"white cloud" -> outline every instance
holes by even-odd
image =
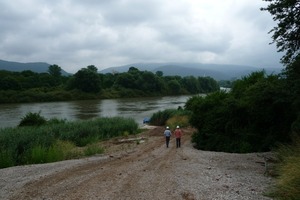
[[[258,66],[280,66],[279,61],[281,54],[277,53],[274,45],[270,46],[271,37],[267,32],[276,25],[268,13],[260,11],[259,8],[267,5],[261,0],[230,0],[226,1],[220,0],[211,1],[203,0],[194,1],[190,0],[181,1],[161,0],[151,0],[147,1],[135,0],[114,0],[106,1],[88,0],[84,1],[74,0],[49,1],[43,0],[16,0],[12,1],[0,2],[3,12],[0,13],[0,42],[0,59],[27,62],[43,61],[52,64],[57,64],[67,71],[75,72],[81,68],[93,64],[100,69],[108,67],[139,62],[191,62],[235,64]]]

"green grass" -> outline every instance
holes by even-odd
[[[300,199],[300,138],[296,138],[294,144],[290,145],[284,145],[280,146],[277,150],[277,156],[280,161],[276,168],[277,175],[275,186],[270,193],[269,197],[270,196],[276,199],[283,200],[296,200]]]
[[[104,149],[100,146],[98,144],[94,143],[95,144],[89,144],[85,150],[84,149],[84,154],[85,156],[89,156],[97,154],[102,154],[104,151]]]
[[[93,145],[97,142],[119,136],[126,134],[135,134],[139,131],[137,123],[133,119],[129,119],[120,117],[115,117],[111,118],[99,118],[91,120],[83,121],[68,122],[64,120],[57,120],[53,119],[48,121],[43,125],[0,129],[0,168],[2,168],[25,164],[44,163],[53,162],[67,159],[78,158],[83,156],[87,156],[103,152],[103,148]]]

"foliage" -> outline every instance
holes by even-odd
[[[100,92],[101,88],[101,84],[100,86],[101,81],[99,76],[95,70],[92,66],[88,66],[88,68],[83,68],[76,73],[74,74],[74,78],[72,79],[69,87],[72,89],[76,88],[84,92],[93,93],[95,93]]]
[[[300,167],[299,169],[300,161],[300,137],[294,139],[294,143],[290,145],[281,145],[276,151],[277,156],[280,162],[276,166],[279,175],[276,179],[275,186],[269,196],[279,199],[289,199],[293,200],[300,199]]]
[[[232,152],[242,152],[267,151],[279,142],[287,142],[290,138],[290,130],[292,122],[296,119],[296,114],[292,106],[292,102],[289,97],[289,93],[284,88],[284,81],[281,77],[272,75],[266,77],[263,72],[255,72],[248,76],[236,81],[233,85],[232,91],[228,93],[222,92],[217,92],[210,94],[205,97],[197,96],[190,98],[185,105],[186,109],[192,111],[190,122],[193,126],[197,128],[198,132],[193,135],[193,141],[195,144],[196,148],[208,150]]]
[[[42,125],[46,123],[46,119],[40,115],[40,111],[39,113],[34,113],[30,112],[26,114],[25,117],[22,118],[18,126],[38,126]]]
[[[171,80],[167,83],[170,93],[173,95],[177,95],[181,93],[181,86],[177,80]]]
[[[270,32],[273,33],[272,39],[276,44],[279,52],[285,52],[285,54],[281,60],[284,64],[290,64],[294,62],[295,58],[299,55],[300,51],[300,33],[299,35],[300,29],[300,0],[262,0],[271,3],[265,8],[261,8],[261,10],[267,11],[273,16],[273,20],[278,22],[277,26],[273,28]]]
[[[290,98],[293,100],[294,104],[294,109],[300,111],[300,55],[299,55],[294,62],[286,67],[285,74],[287,78],[287,82],[286,89],[288,89],[290,92]]]
[[[151,125],[155,125],[159,126],[166,125],[167,121],[172,118],[175,118],[171,120],[179,119],[178,120],[178,123],[183,123],[181,124],[177,124],[174,126],[178,125],[182,125],[182,126],[186,124],[185,119],[186,121],[185,117],[190,115],[190,112],[179,108],[177,109],[168,109],[154,113],[153,114],[150,119],[150,123]],[[171,123],[173,121],[170,121],[170,122]]]
[[[104,149],[100,146],[95,143],[94,144],[90,144],[86,146],[88,147],[84,150],[84,155],[87,156],[95,155],[96,154],[100,154],[104,152]]]
[[[219,81],[218,82],[219,86],[221,87],[228,88],[232,88],[232,82],[234,81],[226,80],[221,80]]]
[[[147,71],[141,71],[134,67],[130,67],[128,72],[120,73],[115,73],[99,74],[95,66],[91,65],[81,69],[73,75],[67,76],[61,76],[61,68],[57,65],[50,65],[47,73],[36,73],[31,71],[15,72],[0,70],[0,103],[36,102],[43,102],[58,101],[91,99],[108,98],[116,98],[154,96],[173,95],[188,94],[207,93],[219,90],[219,85],[215,80],[209,77],[197,77],[163,76],[163,73],[154,73]]]
[[[60,66],[53,64],[55,65],[50,65],[48,69],[49,74],[52,76],[56,77],[60,77],[61,75],[61,67],[58,67]]]
[[[35,127],[28,126],[12,128],[0,129],[0,156],[1,160],[0,164],[0,168],[32,163],[41,163],[52,162],[60,160],[75,158],[81,157],[85,155],[91,155],[94,153],[100,153],[104,150],[102,148],[93,145],[99,141],[122,135],[126,132],[130,134],[136,134],[138,131],[138,124],[132,119],[127,119],[119,117],[115,117],[113,118],[101,118],[85,121],[80,121],[68,122],[64,120],[50,119],[46,124]],[[78,150],[79,147],[83,148],[83,151]]]
[[[166,125],[170,127],[171,129],[175,129],[177,127],[175,126],[185,127],[189,126],[189,115],[176,115],[170,118],[166,121]]]
[[[88,67],[87,65],[87,69],[93,72],[97,73],[98,70],[96,66],[92,65],[89,65]]]

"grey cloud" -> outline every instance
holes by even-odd
[[[78,0],[55,0],[51,1],[43,0],[32,0],[22,1],[17,0],[13,1],[1,1],[0,5],[3,10],[0,14],[0,59],[31,62],[32,61],[43,61],[58,64],[72,72],[91,64],[102,67],[106,67],[137,62],[171,62],[190,61],[195,62],[208,61],[213,63],[240,64],[248,63],[248,65],[263,62],[264,55],[272,64],[281,56],[277,54],[274,48],[267,45],[271,40],[267,32],[272,25],[272,21],[268,15],[259,11],[260,4],[249,0],[227,3],[227,13],[223,14],[221,9],[209,11],[207,10],[221,7],[222,1],[218,0],[213,4],[205,5],[208,1],[199,2],[160,0],[143,1],[139,0],[111,0],[107,1],[89,0],[84,1]],[[202,9],[203,4],[206,13],[198,12],[198,7]]]

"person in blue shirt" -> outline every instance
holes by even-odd
[[[168,149],[169,146],[170,138],[172,134],[168,126],[167,125],[165,132],[164,130],[164,134],[166,139],[166,146]]]

